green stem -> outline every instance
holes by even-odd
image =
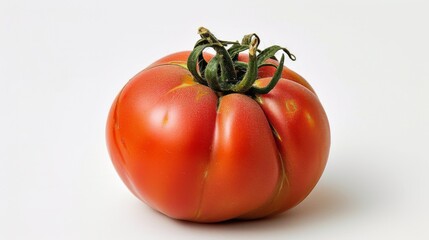
[[[218,74],[219,70],[219,58],[221,58],[217,55],[215,55],[207,65],[206,69],[205,70],[205,74],[204,74],[207,81],[209,87],[216,91],[222,91],[222,89],[220,85],[220,82]]]
[[[213,48],[216,52],[219,57],[218,59],[222,76],[221,76],[220,80],[224,82],[232,82],[236,80],[236,73],[233,62],[230,55],[221,42],[207,29],[201,26],[198,30],[198,34],[204,39],[206,39],[209,43],[213,44]]]
[[[249,50],[249,60],[247,70],[242,80],[232,87],[231,91],[236,92],[244,93],[247,92],[251,87],[252,89],[253,83],[257,80],[258,70],[256,52],[257,48],[259,44],[259,38],[253,38],[250,43]]]
[[[272,90],[280,79],[282,74],[284,59],[283,54],[278,66],[265,62],[271,58],[275,58],[275,54],[281,50],[285,52],[291,60],[295,61],[296,57],[285,48],[275,45],[262,50],[258,49],[260,38],[255,34],[251,34],[245,35],[240,43],[236,41],[228,41],[218,40],[208,29],[201,27],[197,30],[201,38],[196,44],[188,59],[187,64],[189,70],[199,84],[203,84],[208,86],[220,94],[236,93],[249,94],[265,94]],[[276,67],[275,73],[271,80],[265,87],[261,88],[257,87],[254,83],[258,78],[258,68],[268,66]],[[212,48],[216,53],[214,57],[208,62],[203,58],[203,51],[208,48]],[[248,50],[249,59],[248,63],[239,61],[239,54]],[[227,45],[233,45],[227,49]]]
[[[283,68],[284,60],[284,55],[282,55],[280,62],[271,80],[265,87],[261,88],[260,88],[253,86],[252,88],[252,92],[258,94],[265,94],[271,91],[275,86],[278,82],[280,80]]]

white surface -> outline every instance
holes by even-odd
[[[427,1],[313,1],[278,1],[275,8],[267,1],[252,4],[248,1],[185,2],[179,0],[169,5],[165,2],[123,1],[11,1],[1,0],[0,5],[0,127],[0,239],[150,239],[269,239],[429,239],[429,191],[428,130],[429,116],[429,43]],[[316,188],[302,204],[287,213],[274,218],[259,221],[209,225],[188,223],[171,220],[151,210],[129,193],[114,171],[105,147],[104,130],[107,112],[114,97],[130,77],[155,60],[169,53],[191,48],[198,37],[195,29],[205,25],[222,39],[239,39],[245,34],[256,31],[261,37],[263,46],[278,44],[286,46],[297,56],[297,61],[286,64],[303,75],[315,88],[328,114],[332,130],[331,154],[326,171]]]

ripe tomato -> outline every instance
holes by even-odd
[[[242,44],[234,44],[235,48],[249,49],[249,56],[228,49],[228,57],[223,46],[229,43],[219,41],[203,27],[199,32],[203,39],[192,52],[179,52],[160,59],[139,73],[130,80],[115,99],[109,114],[106,128],[108,149],[115,168],[123,181],[134,195],[155,209],[173,218],[201,222],[214,222],[232,219],[253,219],[280,213],[296,205],[306,197],[317,183],[325,167],[330,147],[330,132],[327,117],[321,104],[313,89],[302,77],[283,66],[283,61],[267,59],[268,53],[260,52],[259,56],[266,55],[261,61],[256,53],[259,38],[251,37],[252,41],[243,40]],[[237,75],[236,82],[223,78],[230,66],[227,58],[232,59],[234,72],[229,72],[229,77]],[[273,88],[266,91],[256,91],[269,85],[276,74],[278,78]],[[218,54],[201,53],[207,47],[213,47]],[[205,83],[204,77],[214,79],[214,83]],[[193,58],[198,59],[198,63],[189,64]],[[249,79],[253,80],[248,84],[239,84]],[[247,69],[238,77],[244,65]],[[194,66],[200,70],[191,71]],[[245,89],[236,86],[247,85]],[[204,66],[208,70],[202,74]]]

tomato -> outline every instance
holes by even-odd
[[[313,189],[324,171],[330,149],[330,132],[327,116],[315,92],[304,78],[283,66],[283,60],[261,59],[258,68],[252,68],[256,63],[257,55],[255,51],[258,42],[254,40],[246,47],[246,43],[232,46],[249,49],[249,56],[240,53],[233,56],[234,70],[229,76],[239,75],[238,69],[248,66],[243,79],[237,79],[234,83],[216,82],[221,76],[212,77],[215,82],[204,84],[201,69],[192,72],[190,62],[195,55],[200,60],[192,66],[206,67],[213,72],[206,71],[205,77],[209,78],[211,74],[225,73],[230,56],[225,56],[224,42],[220,42],[211,34],[203,33],[201,43],[195,47],[194,52],[185,51],[169,55],[155,62],[132,78],[121,91],[113,102],[108,118],[106,130],[107,145],[113,164],[122,180],[134,195],[155,209],[173,218],[199,222],[215,222],[233,219],[254,219],[281,213],[301,202]],[[271,84],[277,73],[276,85],[267,92],[257,91]],[[207,47],[215,47],[216,55],[201,52]],[[239,84],[253,78],[250,84]]]

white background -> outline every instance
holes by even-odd
[[[175,1],[171,4],[164,1],[100,1],[0,0],[0,239],[274,239],[429,239],[429,161],[427,152],[429,147],[429,27],[428,1],[295,1]],[[261,47],[276,44],[287,46],[297,57],[296,63],[288,61],[287,65],[305,77],[317,91],[330,120],[332,131],[332,144],[330,158],[325,172],[316,188],[302,204],[287,213],[273,218],[256,221],[218,224],[196,224],[172,220],[148,208],[128,191],[115,172],[106,150],[104,132],[107,113],[114,98],[129,78],[155,60],[170,53],[191,48],[198,37],[196,31],[199,26],[206,26],[222,39],[237,40],[247,33],[257,32],[262,40]]]

